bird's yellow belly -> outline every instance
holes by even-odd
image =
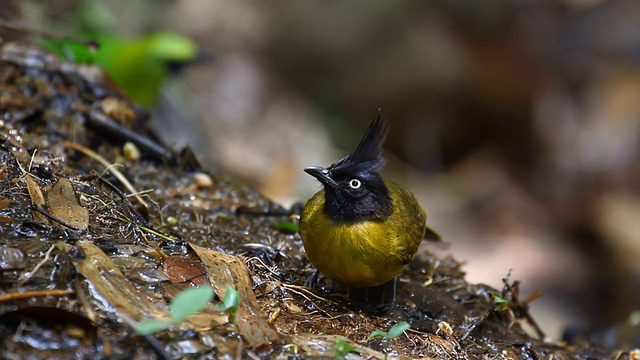
[[[370,287],[382,284],[399,275],[417,250],[424,235],[426,224],[426,215],[412,194],[394,183],[386,182],[394,202],[394,212],[390,217],[379,220],[365,220],[357,222],[335,222],[323,213],[324,191],[322,190],[314,195],[305,206],[301,215],[299,231],[310,262],[327,277],[346,285],[356,287]]]
[[[323,240],[305,243],[308,256],[312,264],[322,272],[327,277],[347,285],[359,287],[367,287],[379,285],[392,279],[402,271],[405,265],[397,254],[399,250],[393,239],[385,238],[387,234],[381,227],[381,223],[371,222],[364,222],[359,224],[321,226],[317,229],[324,229],[318,233],[308,235],[318,240],[321,235]]]

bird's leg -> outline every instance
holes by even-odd
[[[396,300],[397,286],[398,281],[398,277],[394,277],[391,281],[390,289],[388,289],[388,292],[390,293],[385,293],[386,295],[390,297],[388,303],[393,304],[394,304]]]
[[[353,302],[365,305],[375,314],[384,314],[395,304],[395,300],[397,284],[397,277],[383,284],[372,287],[363,288],[347,287],[347,295]]]
[[[315,289],[316,288],[319,275],[320,271],[318,270],[316,270],[305,282],[305,286],[309,288]]]
[[[391,305],[395,303],[398,278],[396,277],[391,280],[387,282],[377,286],[367,289],[367,302],[373,305],[384,306]]]

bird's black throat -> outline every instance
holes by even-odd
[[[325,215],[335,222],[353,222],[365,220],[382,220],[387,218],[393,214],[393,202],[388,189],[381,178],[377,177],[376,179],[365,181],[366,189],[362,189],[361,193],[357,194],[353,194],[343,187],[337,188],[329,186],[325,186],[325,200],[323,208]]]

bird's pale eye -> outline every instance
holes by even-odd
[[[360,180],[356,179],[351,179],[349,182],[349,186],[353,189],[357,189],[361,187],[362,184]]]

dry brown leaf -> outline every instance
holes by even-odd
[[[98,247],[87,241],[79,241],[76,246],[84,251],[85,256],[78,260],[72,260],[75,267],[82,275],[90,281],[93,285],[108,302],[120,311],[137,320],[152,318],[170,323],[170,314],[166,309],[157,304],[157,299],[148,296],[133,283],[126,278],[122,272],[110,258]],[[186,321],[180,324],[180,328],[199,330],[206,329],[224,324],[228,321],[227,316],[218,312],[212,313],[201,312],[192,316]],[[71,251],[73,246],[58,242],[57,246],[67,252]]]
[[[43,209],[46,202],[43,194],[41,189],[35,181],[28,175],[26,177],[27,187],[31,200],[31,204],[41,209]],[[33,210],[33,216],[36,221],[40,221],[45,223],[49,223],[49,219],[44,215],[37,211]]]
[[[47,194],[47,198],[51,215],[80,230],[86,230],[88,227],[89,217],[89,213],[87,209],[80,205],[73,189],[71,182],[65,178],[59,178],[57,183]],[[61,224],[55,223],[56,226],[63,227]]]
[[[6,209],[11,202],[11,200],[9,199],[0,199],[0,211]]]
[[[189,243],[206,266],[209,278],[219,298],[223,298],[228,284],[238,291],[240,302],[236,316],[236,324],[240,333],[247,342],[249,347],[253,348],[264,344],[283,343],[287,340],[262,316],[253,290],[249,271],[244,262],[237,256],[229,255]]]
[[[201,261],[197,261],[186,259],[176,256],[167,256],[162,263],[162,269],[166,276],[174,283],[178,284],[190,281],[198,285],[208,284],[206,277],[207,271]]]
[[[7,199],[0,199],[0,211],[6,209],[11,202],[11,200]],[[15,222],[10,218],[5,216],[0,215],[0,221],[7,222],[7,223],[11,223]]]
[[[160,320],[169,321],[170,317],[168,311],[155,303],[156,299],[151,299],[135,287],[133,283],[126,278],[122,272],[110,258],[98,247],[89,242],[84,240],[78,242],[76,246],[84,252],[84,256],[71,256],[73,264],[76,268],[100,293],[110,304],[120,311],[138,320],[151,317]],[[74,246],[62,243],[57,243],[56,246],[66,252],[70,252]]]

